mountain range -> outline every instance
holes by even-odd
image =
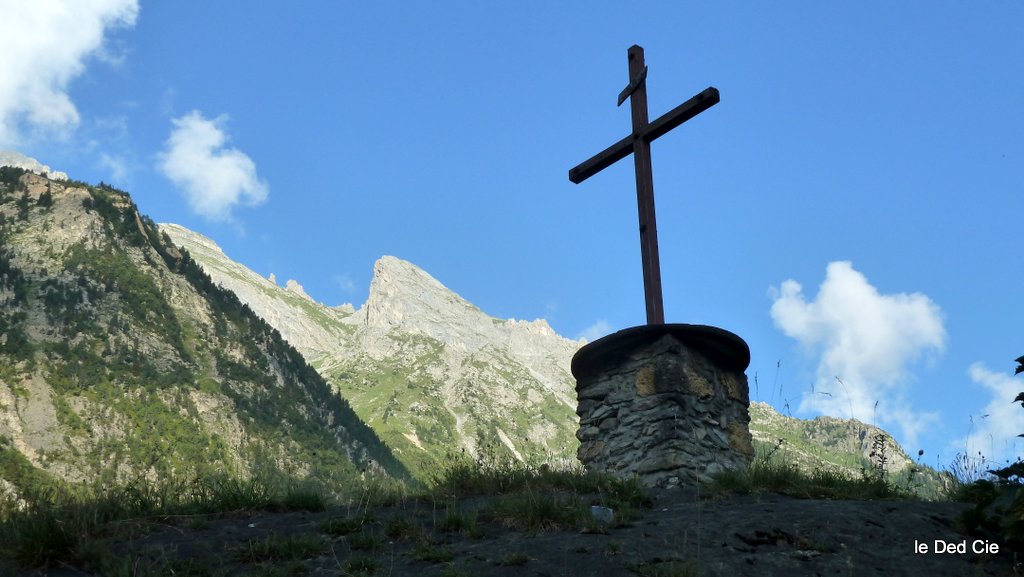
[[[323,305],[310,298],[295,280],[281,285],[231,260],[212,240],[175,224],[157,225],[141,214],[127,193],[108,186],[48,178],[40,163],[21,161],[22,167],[0,167],[0,497],[50,482],[99,482],[214,473],[246,476],[267,469],[301,479],[312,478],[340,491],[370,475],[423,480],[454,454],[558,465],[575,463],[577,418],[574,381],[568,368],[573,354],[583,343],[558,336],[545,321],[492,318],[411,263],[387,255],[376,262],[367,300],[360,307]],[[931,471],[915,463],[886,432],[856,421],[822,417],[808,421],[783,416],[766,404],[751,405],[751,429],[759,455],[784,454],[803,468],[838,467],[857,473],[875,468],[891,473]]]
[[[215,281],[228,288],[292,342],[394,450],[397,457],[413,470],[423,473],[454,449],[479,457],[481,449],[532,462],[573,462],[576,448],[575,382],[569,370],[573,353],[586,342],[558,337],[542,319],[528,322],[490,317],[411,263],[387,255],[376,262],[367,300],[357,311],[350,305],[332,307],[313,301],[294,279],[279,287],[272,273],[267,279],[229,258],[211,239],[174,224],[161,224],[161,229],[199,262]],[[939,473],[911,458],[886,431],[859,421],[822,416],[808,421],[782,415],[766,403],[754,402],[751,406],[751,432],[758,454],[782,458],[808,471],[823,467],[843,470],[852,475],[880,473],[902,477],[923,495],[934,496],[942,485]]]

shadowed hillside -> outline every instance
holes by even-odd
[[[246,476],[256,468],[271,468],[297,478],[317,477],[332,487],[344,487],[367,473],[405,477],[405,471],[375,434],[280,335],[229,292],[214,283],[188,255],[173,245],[134,205],[127,193],[106,186],[50,180],[18,168],[2,167],[0,175],[0,496],[52,481],[155,479],[213,472]]]

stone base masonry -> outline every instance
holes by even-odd
[[[749,423],[749,393],[745,370],[749,362],[749,348],[738,336],[714,327],[676,324],[629,328],[582,347],[573,359],[572,370],[577,380],[579,427],[577,436],[581,443],[577,456],[587,469],[626,478],[636,475],[648,487],[687,486],[706,481],[721,470],[747,467],[753,456]]]

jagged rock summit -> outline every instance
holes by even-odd
[[[447,288],[427,273],[411,263],[392,256],[383,256],[374,264],[374,273],[367,301],[357,314],[359,319],[368,327],[384,329],[407,329],[434,335],[444,342],[449,342],[445,335],[451,323],[466,324],[460,321],[467,316],[480,314],[479,309]]]
[[[54,171],[47,165],[42,164],[37,160],[21,153],[13,151],[4,151],[0,150],[0,167],[5,166],[10,166],[24,169],[39,175],[47,174],[53,180],[65,181],[69,178],[66,173],[58,171]]]
[[[474,305],[446,287],[422,269],[409,262],[390,256],[383,256],[374,264],[374,273],[367,301],[353,316],[352,321],[363,324],[367,329],[378,331],[401,331],[429,336],[445,344],[467,352],[473,352],[487,346],[503,345],[514,356],[532,358],[541,352],[536,345],[540,342],[545,346],[555,343],[564,348],[578,347],[581,343],[566,340],[555,333],[544,319],[539,319],[529,322],[512,319],[501,320],[490,317]]]

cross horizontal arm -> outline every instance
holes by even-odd
[[[573,168],[569,172],[569,179],[574,183],[578,184],[631,153],[633,149],[633,141],[636,136],[650,142],[704,111],[720,101],[719,91],[713,87],[709,87],[703,91],[644,127],[638,135],[629,135],[596,155]]]
[[[588,160],[569,170],[569,178],[573,183],[578,184],[630,154],[633,150],[633,136],[631,135],[624,138]]]
[[[719,91],[713,87],[708,87],[703,91],[672,110],[664,114],[646,126],[643,130],[643,137],[646,141],[651,142],[661,136],[716,104],[720,101]]]

